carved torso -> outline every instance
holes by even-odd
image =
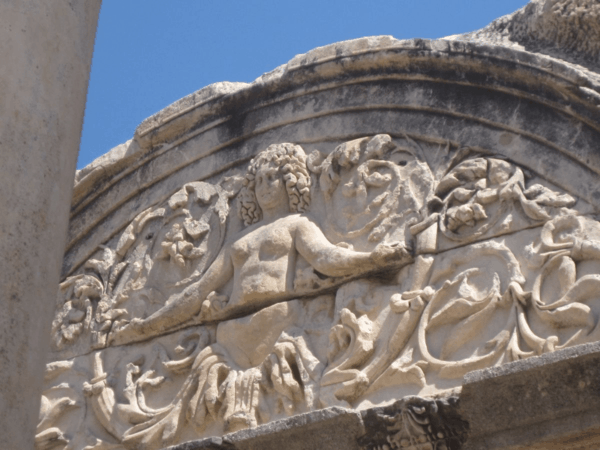
[[[275,297],[291,290],[292,285],[296,251],[294,244],[294,224],[298,216],[293,215],[276,220],[277,221],[264,225],[260,223],[256,224],[231,245],[231,256],[234,268],[234,286],[230,301],[232,305],[250,302],[255,299],[263,299]]]
[[[82,383],[98,421],[117,440],[130,449],[147,440],[164,445],[186,438],[232,431],[326,406],[363,407],[390,401],[390,392],[424,396],[439,393],[439,386],[458,387],[465,373],[600,338],[597,316],[600,285],[600,223],[589,215],[589,206],[513,162],[447,143],[445,148],[429,148],[427,152],[409,138],[395,139],[385,134],[344,142],[324,156],[315,153],[304,184],[320,202],[321,212],[291,213],[283,173],[273,161],[268,162],[269,182],[280,190],[265,188],[257,196],[261,220],[226,238],[231,194],[205,182],[186,185],[166,202],[141,213],[124,232],[114,250],[106,247],[104,259],[90,260],[86,267],[99,273],[83,272],[63,282],[62,302],[53,327],[59,346],[92,334],[96,352],[87,352],[89,374]],[[427,412],[412,399],[393,414],[397,423],[409,423],[414,415]],[[248,172],[246,183],[260,185],[259,173]],[[388,442],[386,433],[366,445]],[[401,445],[408,437],[396,432],[394,439]],[[105,369],[117,373],[109,385]],[[418,435],[421,442],[440,436]],[[220,233],[215,233],[215,217],[219,217]],[[137,325],[144,331],[127,335]],[[181,280],[170,287],[164,280]]]

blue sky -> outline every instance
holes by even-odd
[[[182,97],[212,83],[220,81],[236,81],[249,82],[291,59],[316,47],[344,40],[375,35],[392,35],[399,39],[418,37],[435,38],[477,30],[500,16],[513,12],[526,4],[527,0],[347,0],[296,1],[278,0],[103,0],[95,46],[78,165],[79,169],[117,145],[130,139],[141,121]]]

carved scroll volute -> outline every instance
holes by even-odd
[[[567,194],[556,192],[540,184],[526,186],[525,175],[522,169],[507,161],[494,158],[477,157],[468,159],[460,163],[441,179],[436,188],[435,194],[442,205],[440,230],[447,239],[464,244],[478,240],[487,233],[493,236],[511,232],[544,222],[559,214],[562,208],[570,208],[576,203],[576,199]]]
[[[170,295],[199,279],[218,253],[223,243],[228,223],[230,198],[236,195],[241,185],[239,177],[223,178],[221,185],[213,185],[203,182],[188,183],[162,203],[142,211],[126,228],[115,244],[102,246],[96,256],[88,260],[77,274],[66,279],[60,287],[52,333],[54,349],[66,357],[85,353],[92,349],[104,348],[110,344],[108,336],[112,328],[121,321],[126,322],[133,318],[148,315],[161,307]]]
[[[398,148],[389,135],[383,134],[362,138],[341,144],[325,158],[317,150],[308,157],[308,168],[318,176],[318,184],[322,193],[327,212],[324,221],[324,233],[334,243],[342,242],[362,251],[372,250],[379,242],[395,242],[406,243],[411,238],[407,226],[418,221],[419,214],[433,188],[433,177],[426,163],[418,160],[412,155]]]
[[[395,449],[418,450],[460,450],[467,438],[469,424],[461,418],[458,412],[458,398],[454,397],[434,400],[411,396],[402,399],[387,407],[370,409],[363,414],[363,419],[367,434],[359,438],[358,442],[362,450],[388,450]]]
[[[576,199],[532,175],[515,164],[448,143],[378,135],[343,143],[326,157],[317,152],[307,159],[301,146],[276,143],[250,163],[238,200],[245,227],[231,220],[230,201],[239,188],[189,182],[163,202],[139,214],[116,241],[107,245],[61,286],[57,316],[53,326],[54,345],[62,352],[89,356],[87,383],[73,385],[76,392],[56,390],[45,404],[38,432],[39,449],[67,441],[71,432],[54,420],[70,408],[84,408],[107,440],[104,448],[159,448],[179,442],[180,438],[235,431],[326,406],[356,407],[381,401],[389,393],[433,395],[440,386],[458,387],[465,373],[600,338],[597,319],[600,278],[600,225],[585,208],[574,209]],[[469,427],[456,413],[456,399],[434,400],[408,396],[392,405],[362,413],[368,434],[358,441],[363,449],[459,450]],[[324,319],[316,328],[310,308],[314,307]],[[326,206],[313,209],[315,196]],[[99,352],[87,352],[88,339]]]

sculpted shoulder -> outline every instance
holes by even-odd
[[[309,215],[305,213],[300,214],[294,214],[287,217],[293,226],[294,231],[301,230],[307,230],[316,227],[320,228],[316,221]]]
[[[295,214],[290,214],[280,218],[270,223],[266,223],[260,222],[250,225],[226,239],[225,244],[230,246],[242,239],[255,232],[259,232],[262,230],[270,229],[276,227],[284,228],[292,233],[300,226],[305,226],[316,225],[315,222],[304,214],[297,213]]]

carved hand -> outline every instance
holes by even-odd
[[[140,335],[144,334],[147,330],[147,325],[144,319],[137,318],[133,318],[129,323],[129,327],[131,328],[133,332]]]
[[[375,248],[371,254],[373,260],[377,266],[382,267],[389,265],[389,264],[409,258],[411,254],[410,250],[403,244],[398,242],[393,243],[381,243]]]
[[[130,322],[124,324],[124,325],[115,327],[110,335],[110,341],[118,344],[122,344],[137,340],[140,337],[144,335],[147,331],[147,325],[143,319],[137,318],[133,318]]]
[[[222,310],[229,300],[227,296],[223,295],[219,295],[218,293],[213,291],[208,295],[206,300],[202,304],[202,308],[200,313],[200,317],[204,320],[210,320],[215,318],[215,314]]]

